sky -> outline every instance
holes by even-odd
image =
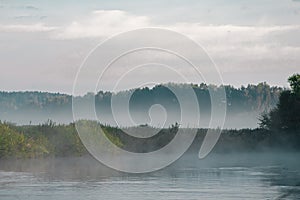
[[[143,0],[79,1],[63,0],[43,1],[31,0],[25,1],[17,0],[0,0],[0,90],[5,91],[42,91],[72,93],[73,83],[80,66],[89,53],[95,46],[116,34],[140,28],[157,27],[175,31],[188,37],[202,46],[218,68],[224,84],[229,84],[238,87],[242,85],[253,84],[263,82],[284,87],[288,86],[287,79],[291,74],[300,72],[300,0],[217,0],[205,1],[197,0],[173,1],[155,0],[149,1]],[[174,81],[158,68],[145,67],[134,77],[143,79],[148,73],[158,78],[154,82],[167,82]],[[122,64],[118,65],[107,76],[100,89],[109,90],[117,79],[122,75]],[[123,89],[134,86],[129,82],[133,77],[123,80]],[[90,81],[88,76],[85,81]]]

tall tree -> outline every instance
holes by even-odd
[[[277,107],[272,110],[268,113],[263,115],[260,120],[260,127],[275,131],[286,131],[296,133],[300,131],[300,74],[295,74],[288,78],[288,83],[289,81],[292,90],[286,90],[281,93]]]
[[[289,82],[292,89],[292,92],[296,94],[299,98],[300,94],[300,74],[294,74],[293,76],[289,77],[288,82]]]

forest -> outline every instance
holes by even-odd
[[[266,151],[270,150],[287,151],[300,151],[300,74],[295,74],[288,79],[291,89],[282,90],[280,94],[278,103],[271,109],[267,112],[263,112],[260,118],[259,127],[254,129],[226,129],[222,131],[222,134],[213,152],[224,153],[242,151],[250,152],[253,151]],[[71,156],[81,156],[88,153],[81,141],[76,130],[75,123],[63,124],[57,124],[49,119],[47,122],[36,125],[26,124],[28,125],[18,125],[4,121],[0,121],[0,159],[6,159],[15,158],[17,159],[24,158],[58,157]],[[180,125],[176,123],[168,128],[162,129],[154,136],[147,139],[137,139],[126,134],[120,128],[107,125],[103,125],[94,121],[82,120],[82,123],[87,123],[93,127],[101,127],[108,139],[118,146],[129,151],[138,152],[142,152],[153,151],[162,147],[168,143],[175,136]],[[189,151],[194,151],[198,148],[206,133],[207,129],[200,127],[197,131],[197,135],[195,140]],[[47,102],[52,98],[56,99],[54,104],[64,105],[69,97],[65,98],[57,94],[55,98],[51,95],[44,99],[37,99],[37,102]],[[132,130],[140,128],[138,127],[131,127]],[[145,125],[148,129],[156,129]],[[41,94],[37,93],[34,95],[38,96]],[[262,85],[263,89],[267,85]],[[59,104],[57,98],[60,99]]]
[[[260,83],[256,85],[250,84],[245,87],[236,88],[232,86],[228,85],[219,86],[202,84],[178,84],[170,83],[157,85],[152,88],[146,87],[123,91],[120,91],[116,93],[100,91],[96,94],[88,93],[82,96],[73,97],[77,102],[80,101],[84,103],[87,99],[95,98],[95,102],[97,114],[100,113],[103,118],[102,122],[106,124],[115,125],[112,118],[111,100],[113,95],[118,96],[121,100],[132,93],[129,104],[130,111],[135,119],[141,124],[147,120],[148,111],[152,104],[160,104],[164,106],[166,110],[174,115],[178,114],[180,108],[175,96],[168,88],[170,86],[183,93],[191,86],[196,95],[201,113],[206,119],[210,119],[210,110],[211,104],[209,90],[217,90],[224,89],[226,93],[227,113],[227,117],[226,128],[253,128],[257,127],[257,118],[261,113],[270,111],[278,102],[280,93],[285,90],[281,87],[271,86],[266,83]],[[41,92],[28,92],[0,92],[0,120],[6,120],[20,125],[33,124],[37,125],[44,123],[49,119],[61,124],[68,124],[73,122],[72,109],[72,96],[65,94]],[[82,109],[85,109],[83,104]]]

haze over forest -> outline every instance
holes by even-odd
[[[160,126],[163,119],[159,111],[153,112],[151,117],[156,119],[154,122],[150,120],[149,110],[153,105],[158,104],[164,107],[167,117],[165,125],[167,127],[176,122],[180,122],[180,105],[175,95],[167,88],[171,85],[180,91],[184,92],[190,85],[184,84],[170,84],[165,85],[161,84],[151,88],[140,88],[127,91],[122,91],[115,94],[108,92],[100,91],[96,94],[95,99],[96,111],[98,116],[103,124],[126,126],[130,124],[127,117],[120,117],[124,120],[120,124],[116,124],[112,116],[111,99],[113,95],[120,97],[120,99],[124,98],[128,95],[132,94],[129,104],[130,113],[132,118],[136,124],[149,124],[153,126]],[[42,92],[0,92],[0,120],[7,121],[19,124],[40,124],[45,122],[50,119],[58,123],[63,123],[67,124],[73,121],[72,110],[72,96],[66,94]],[[276,106],[280,94],[284,89],[280,87],[269,86],[266,82],[255,85],[249,85],[245,87],[236,88],[228,85],[224,86],[226,92],[226,99],[222,101],[227,103],[227,114],[224,128],[254,128],[258,126],[259,117]],[[222,88],[223,86],[201,84],[199,85],[192,85],[198,100],[200,110],[201,120],[207,122],[209,121],[211,114],[211,98],[209,93],[209,89],[217,90]],[[91,98],[94,98],[94,94],[88,93],[86,95],[74,98],[83,102],[82,110],[85,110],[84,101]],[[118,113],[122,115],[127,113]]]

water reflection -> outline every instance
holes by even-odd
[[[206,161],[196,159],[192,156],[186,156],[177,162],[165,169],[151,174],[131,175],[117,172],[100,165],[98,162],[89,157],[83,158],[54,159],[42,160],[0,162],[0,199],[6,200],[15,199],[70,199],[74,200],[79,199],[123,199],[127,200],[132,199],[244,199],[300,199],[300,169],[299,161],[296,160],[298,154],[267,155],[257,154],[248,155],[212,155]]]

